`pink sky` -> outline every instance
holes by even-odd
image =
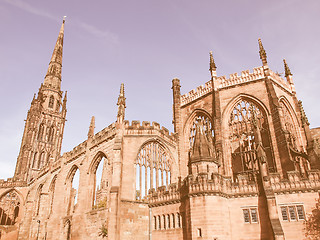
[[[319,103],[320,99],[320,44],[320,2],[316,0],[267,0],[220,1],[204,0],[199,1],[179,0],[134,0],[110,1],[102,0],[88,1],[70,0],[66,1],[16,0],[0,0],[0,81],[1,85],[0,104],[1,109],[0,128],[0,178],[12,177],[20,146],[25,119],[33,96],[37,91],[43,81],[59,30],[63,16],[67,15],[65,30],[62,89],[68,91],[68,110],[62,152],[68,151],[85,140],[92,115],[96,116],[96,133],[116,120],[116,103],[121,82],[125,83],[127,103],[126,116],[127,120],[156,121],[172,131],[172,103],[171,80],[176,77],[181,80],[183,94],[210,80],[208,68],[209,53],[212,49],[217,67],[218,76],[225,75],[260,66],[257,38],[261,37],[267,53],[270,68],[280,73],[284,72],[282,59],[286,58],[288,64],[291,69],[299,98],[303,101],[304,107],[312,127],[320,127]]]

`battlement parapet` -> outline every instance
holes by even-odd
[[[180,192],[177,184],[175,183],[168,185],[168,188],[165,186],[158,187],[157,190],[153,189],[149,190],[148,200],[150,205],[157,204],[162,204],[179,202],[180,200]]]
[[[175,141],[175,135],[174,133],[170,133],[168,129],[163,126],[160,126],[160,124],[156,122],[152,122],[152,124],[151,125],[149,121],[143,121],[141,125],[140,121],[132,121],[130,126],[130,123],[127,119],[126,121],[125,119],[124,124],[126,130],[126,134],[129,135],[137,135],[141,134],[142,135],[146,135],[155,134],[156,132],[163,136],[167,137],[168,138],[172,141]]]
[[[292,91],[291,87],[287,80],[283,79],[280,75],[280,74],[272,72],[274,71],[269,70],[270,76],[273,81],[282,87],[289,92],[293,92]]]
[[[7,180],[3,179],[0,179],[0,188],[5,188],[22,187],[27,186],[27,182],[26,181],[18,180],[14,180],[14,178],[8,178]]]
[[[202,85],[199,86],[195,89],[194,89],[187,93],[183,95],[181,95],[181,106],[185,105],[207,94],[211,92],[212,90],[212,82],[211,80],[207,82],[206,82],[204,86]]]
[[[110,138],[116,134],[116,132],[115,123],[113,123],[111,124],[94,135],[91,141],[91,145],[94,146],[101,143],[102,142]]]
[[[70,151],[63,154],[62,157],[67,160],[67,162],[71,161],[76,158],[80,155],[84,153],[86,150],[87,145],[87,141],[85,141],[79,144],[79,145],[75,147]]]
[[[257,68],[253,68],[253,72],[251,73],[250,74],[249,70],[242,71],[240,77],[237,72],[229,75],[229,79],[224,76],[218,77],[215,81],[215,85],[217,85],[219,89],[228,87],[240,84],[257,80],[264,78],[264,71],[262,67],[255,67]]]

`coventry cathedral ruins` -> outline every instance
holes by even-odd
[[[210,80],[186,94],[180,94],[180,79],[172,79],[174,132],[170,133],[156,122],[125,121],[126,100],[123,83],[117,100],[118,111],[115,121],[99,132],[94,132],[95,124],[93,116],[88,133],[88,137],[71,151],[60,154],[67,111],[67,94],[61,90],[61,72],[65,21],[63,21],[46,76],[37,93],[33,97],[26,121],[14,176],[6,180],[0,180],[0,239],[38,240],[77,240],[100,239],[125,240],[201,239],[224,240],[255,239],[304,239],[304,223],[319,198],[320,184],[320,128],[310,129],[308,120],[301,103],[297,98],[292,74],[284,59],[284,78],[268,67],[266,52],[259,38],[259,53],[262,64],[251,71],[247,70],[227,76],[218,76],[213,56],[210,51]],[[76,173],[79,173],[78,190],[73,187]],[[101,179],[97,179],[97,168],[102,167]],[[95,187],[99,180],[99,188]]]

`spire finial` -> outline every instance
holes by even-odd
[[[260,38],[258,39],[259,45],[259,49],[260,59],[262,60],[263,66],[267,66],[267,57],[266,52],[262,44],[262,42]]]
[[[118,108],[117,121],[118,123],[122,123],[124,119],[125,115],[126,101],[125,103],[126,97],[125,99],[124,85],[125,84],[121,83],[120,92],[118,99],[117,106],[118,104]]]
[[[285,59],[283,59],[285,71],[285,77],[292,76],[292,74],[289,68]]]
[[[214,61],[213,54],[212,56],[212,51],[209,52],[210,56],[210,66],[209,70],[211,74],[211,77],[216,76],[216,65]]]
[[[53,88],[59,90],[60,90],[61,84],[61,80],[62,60],[63,49],[64,31],[65,17],[64,17],[55,46],[47,72],[46,77],[45,75],[44,85],[47,87]]]
[[[95,118],[96,117],[92,116],[89,128],[88,134],[88,138],[92,138],[94,136],[95,122]]]

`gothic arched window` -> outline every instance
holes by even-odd
[[[189,147],[192,148],[193,146],[196,130],[197,125],[200,120],[202,122],[201,126],[203,126],[203,131],[206,135],[208,137],[208,141],[212,144],[213,147],[214,137],[214,133],[212,121],[210,119],[207,115],[201,112],[200,112],[196,114],[190,127],[189,134]]]
[[[136,188],[137,192],[136,199],[140,200],[148,194],[148,190],[154,188],[165,185],[168,186],[171,182],[171,165],[172,161],[169,155],[163,146],[161,146],[157,141],[153,141],[148,143],[143,146],[138,154],[136,161]]]
[[[21,202],[19,197],[16,191],[12,190],[11,191],[5,194],[0,200],[0,225],[14,225],[16,222],[18,215],[19,217],[20,204]]]
[[[107,195],[109,188],[109,182],[111,174],[109,171],[111,170],[109,166],[109,164],[105,156],[104,155],[100,155],[97,160],[96,165],[93,172],[94,176],[94,190],[93,209],[103,208],[107,206]]]
[[[38,135],[38,139],[40,142],[43,138],[44,129],[44,125],[42,122],[39,127]]]
[[[49,129],[48,140],[49,143],[53,143],[55,130],[53,126],[52,125]]]
[[[54,104],[54,98],[52,94],[49,99],[48,107],[51,108],[53,108]]]
[[[234,180],[236,180],[238,174],[247,174],[249,180],[253,180],[254,172],[258,170],[258,164],[256,160],[253,119],[253,114],[255,114],[257,123],[259,127],[262,139],[262,143],[267,156],[269,171],[273,172],[275,169],[271,148],[268,123],[265,115],[257,105],[252,102],[245,99],[241,99],[238,103],[236,103],[231,113],[229,124],[230,137],[232,154],[232,167]]]

